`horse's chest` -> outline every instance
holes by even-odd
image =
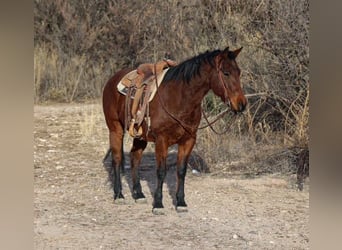
[[[169,126],[167,125],[152,127],[149,133],[149,139],[154,142],[157,137],[163,137],[169,146],[170,145],[176,144],[180,141],[182,141],[185,137],[189,137],[190,135],[186,130],[177,124],[169,124]]]

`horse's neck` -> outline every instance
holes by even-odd
[[[172,84],[168,85],[168,89],[166,91],[167,95],[171,93],[176,96],[172,106],[181,113],[188,114],[200,109],[202,101],[210,89],[210,80],[212,77],[212,69],[208,66],[201,68],[201,75],[194,76],[189,83],[183,82],[173,82]]]
[[[207,71],[209,70],[206,68],[202,67],[201,74],[201,76],[197,76],[190,81],[188,85],[186,83],[185,85],[186,87],[184,91],[186,96],[190,99],[192,99],[195,104],[200,106],[202,101],[210,89],[210,84],[211,73]]]
[[[209,89],[209,83],[203,80],[196,80],[194,79],[189,82],[189,84],[185,83],[183,83],[183,88],[182,86],[181,91],[179,94],[181,97],[179,108],[182,112],[186,113],[190,113],[197,109],[200,109],[202,101],[206,94],[208,93]]]

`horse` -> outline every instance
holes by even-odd
[[[157,186],[153,196],[153,206],[152,211],[163,210],[162,193],[164,180],[167,172],[166,160],[169,146],[178,145],[176,176],[176,192],[175,207],[176,211],[187,211],[184,189],[188,160],[196,141],[196,135],[200,122],[202,114],[201,102],[210,90],[217,96],[235,113],[240,113],[244,111],[247,104],[247,100],[241,87],[240,78],[241,71],[236,61],[238,55],[242,49],[231,50],[227,47],[223,50],[218,49],[204,52],[186,60],[168,69],[156,94],[149,105],[149,123],[145,120],[142,125],[143,133],[140,138],[134,138],[130,153],[131,174],[133,187],[132,196],[135,201],[144,200],[145,196],[142,190],[138,170],[143,152],[149,142],[154,142],[155,148]],[[110,147],[108,151],[112,155],[110,177],[114,193],[114,202],[123,200],[121,174],[123,164],[123,137],[128,128],[126,119],[127,107],[126,96],[117,91],[117,85],[120,81],[131,69],[121,69],[108,80],[103,90],[102,102],[105,119],[109,132],[109,141]]]

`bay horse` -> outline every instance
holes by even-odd
[[[176,205],[176,211],[187,211],[184,192],[184,185],[189,157],[196,141],[196,134],[200,123],[202,112],[201,103],[206,94],[211,90],[236,113],[244,111],[247,104],[240,82],[240,68],[235,60],[242,48],[232,51],[227,47],[223,50],[207,51],[184,61],[173,67],[169,68],[149,107],[150,125],[145,120],[142,125],[143,133],[141,138],[134,138],[130,154],[131,173],[133,186],[132,195],[135,200],[146,199],[142,189],[138,169],[144,150],[149,142],[155,142],[156,173],[157,177],[157,186],[153,196],[153,207],[152,211],[163,208],[162,195],[163,183],[167,172],[166,159],[170,145],[178,144],[177,162]],[[123,156],[123,137],[128,128],[125,121],[126,97],[117,91],[117,85],[120,81],[131,69],[122,69],[109,79],[103,90],[103,110],[107,126],[109,130],[110,154],[112,155],[110,177],[113,185],[114,201],[123,199],[121,179],[120,172],[124,163]]]

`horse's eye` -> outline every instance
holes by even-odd
[[[223,71],[223,73],[225,76],[229,76],[231,74],[227,71]]]

